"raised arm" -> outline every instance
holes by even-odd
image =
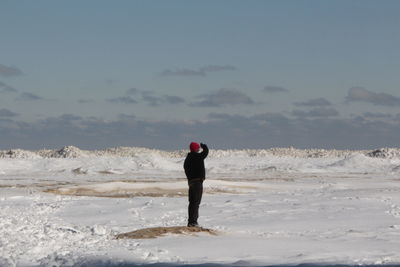
[[[201,143],[200,145],[203,150],[200,154],[201,154],[202,158],[204,159],[208,156],[209,150],[206,144]]]

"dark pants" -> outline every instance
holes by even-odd
[[[188,224],[197,224],[197,220],[199,216],[199,212],[198,212],[202,197],[203,189],[203,179],[197,179],[188,182],[189,184],[189,201],[188,212],[189,216],[188,220]]]

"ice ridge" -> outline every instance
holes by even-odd
[[[186,150],[165,151],[140,147],[121,147],[109,148],[101,150],[83,150],[74,146],[65,146],[60,149],[22,150],[23,149],[0,150],[0,158],[17,158],[21,159],[40,158],[74,158],[97,157],[137,157],[143,155],[155,155],[168,158],[180,158],[185,156],[187,152]],[[347,150],[325,149],[300,149],[290,147],[286,148],[255,149],[227,150],[214,149],[210,150],[210,157],[219,158],[234,156],[257,157],[266,157],[270,156],[277,157],[308,158],[345,157],[357,154],[364,154],[365,156],[377,158],[400,158],[400,148],[382,148],[374,150]]]

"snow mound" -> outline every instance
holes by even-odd
[[[339,150],[331,149],[333,150],[323,149],[298,149],[291,147],[286,148],[281,148],[259,149],[254,149],[232,150],[210,150],[210,156],[217,158],[232,156],[262,157],[270,156],[279,157],[305,158],[316,158],[339,157],[343,157],[351,155],[355,153],[363,152],[365,151],[345,150]]]
[[[62,148],[53,150],[47,149],[38,150],[34,151],[17,149],[7,150],[0,151],[0,158],[75,158],[90,157],[94,158],[99,157],[141,158],[142,157],[162,159],[177,159],[185,157],[188,152],[187,150],[182,150],[168,151],[139,147],[118,147],[99,150],[83,150],[74,146],[66,146]],[[230,149],[224,150],[210,148],[209,157],[216,158],[239,157],[267,157],[290,158],[343,158],[358,154],[363,154],[370,157],[379,158],[400,158],[400,148],[383,148],[375,150],[347,150],[325,149],[299,149],[291,147],[283,148],[257,149],[240,149],[242,150]]]
[[[41,158],[41,156],[36,154],[35,152],[19,149],[11,149],[13,150],[1,151],[0,152],[0,158],[7,158],[24,159],[28,159]]]
[[[144,154],[148,154],[157,155],[165,157],[179,157],[183,155],[180,151],[167,152],[167,151],[152,149],[140,147],[117,147],[113,148],[109,148],[102,150],[96,150],[89,152],[94,156],[98,156],[105,157],[103,156],[125,157],[136,157]]]
[[[381,172],[385,173],[389,171],[395,171],[393,164],[392,164],[384,159],[374,158],[369,156],[365,154],[359,153],[346,157],[328,165],[328,169],[332,168],[337,171],[341,171],[350,173],[355,172],[372,173]]]
[[[44,157],[47,158],[75,158],[88,157],[89,155],[90,154],[74,146],[66,146],[58,150],[44,150],[37,152],[40,154]]]
[[[400,149],[398,148],[382,148],[380,149],[374,150],[368,153],[367,152],[367,156],[377,158],[400,158]]]
[[[126,238],[133,239],[146,239],[155,238],[167,235],[167,234],[192,235],[196,233],[204,232],[213,235],[217,235],[216,231],[210,229],[199,227],[191,227],[177,226],[172,227],[161,227],[147,228],[134,231],[126,233],[118,234],[115,239],[122,239]]]
[[[365,162],[368,162],[368,157],[362,154],[355,154],[340,160],[329,165],[331,167],[350,167],[365,164]],[[372,160],[371,158],[370,160]]]

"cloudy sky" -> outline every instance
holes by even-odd
[[[358,149],[400,146],[400,0],[338,0],[334,1],[304,0],[237,1],[233,0],[173,1],[102,1],[2,0],[0,6],[0,149],[19,148],[32,149],[61,147],[65,145],[74,145],[86,149],[120,146],[141,146],[164,149],[184,149],[190,141],[207,142],[212,148],[261,148],[278,147]]]

